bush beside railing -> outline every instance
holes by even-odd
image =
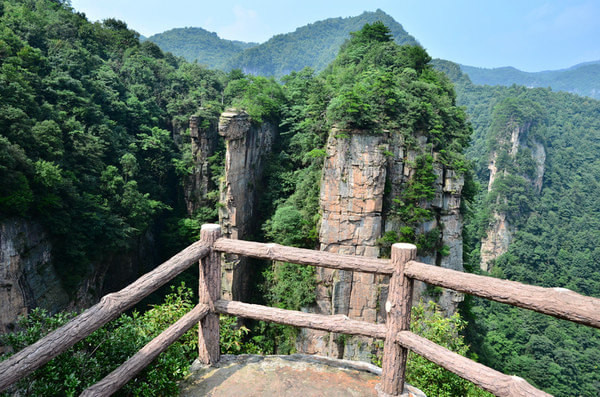
[[[0,391],[34,371],[132,306],[200,259],[199,286],[199,304],[122,365],[98,383],[85,390],[82,396],[107,396],[118,390],[178,338],[199,322],[199,360],[206,364],[213,364],[219,361],[219,314],[224,314],[319,330],[384,339],[381,382],[378,388],[381,395],[400,395],[404,384],[407,352],[412,351],[498,396],[549,396],[518,377],[506,375],[450,351],[409,331],[413,280],[416,280],[543,313],[600,329],[600,299],[587,297],[562,288],[543,288],[431,266],[415,261],[416,247],[409,244],[393,244],[391,260],[358,257],[290,247],[220,238],[219,225],[203,225],[201,239],[121,291],[105,296],[100,302],[52,333],[0,363]],[[220,252],[328,268],[391,275],[384,324],[375,324],[351,319],[342,315],[322,315],[274,308],[220,299],[221,274]]]

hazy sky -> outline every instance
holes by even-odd
[[[600,60],[600,0],[376,0],[366,1],[344,0],[313,0],[291,1],[257,0],[253,1],[235,0],[222,1],[186,0],[72,0],[72,6],[93,21],[113,17],[125,21],[129,27],[147,36],[177,27],[199,27],[216,32],[222,38],[249,41],[263,42],[276,34],[290,32],[303,25],[327,18],[355,16],[365,11],[373,11],[380,8],[396,20],[425,47],[432,57],[446,59],[468,65],[486,67],[513,66],[526,71],[537,71],[564,68],[585,61]]]

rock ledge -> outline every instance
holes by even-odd
[[[191,372],[180,384],[180,397],[202,396],[296,396],[300,397],[323,396],[377,396],[376,386],[379,382],[380,368],[367,363],[354,361],[333,359],[319,356],[296,354],[288,356],[224,355],[216,366],[205,366],[197,361],[192,365]],[[404,397],[426,397],[422,392],[406,384]]]

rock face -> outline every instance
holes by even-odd
[[[533,124],[529,122],[519,124],[511,120],[506,126],[505,138],[500,138],[496,149],[491,154],[488,166],[489,173],[488,188],[488,193],[492,193],[496,187],[494,183],[501,176],[506,176],[510,173],[523,178],[529,184],[529,188],[537,195],[541,192],[545,167],[546,152],[543,144],[529,134]],[[503,254],[507,252],[516,229],[505,212],[494,210],[486,235],[481,241],[480,256],[480,268],[485,271],[490,271],[494,260]],[[518,167],[519,157],[523,158],[530,157],[534,165],[533,172],[525,173]],[[500,194],[496,197],[497,203],[508,201],[506,197]],[[504,164],[499,167],[499,161],[500,157],[504,157]]]
[[[217,127],[217,123],[211,119],[206,119],[195,115],[190,117],[189,124],[191,143],[191,147],[194,167],[192,172],[185,182],[184,189],[184,194],[187,210],[190,215],[194,214],[199,207],[206,205],[208,192],[213,189],[208,158],[214,154],[218,142]]]
[[[211,396],[286,396],[309,397],[333,396],[346,397],[377,396],[376,386],[379,382],[380,369],[372,365],[342,360],[336,360],[323,357],[296,354],[288,356],[226,355],[214,366],[205,366],[196,361],[192,366],[190,373],[180,384],[180,397]],[[405,385],[404,397],[426,397],[421,391],[409,385]]]
[[[398,134],[376,134],[360,131],[352,131],[349,135],[333,130],[330,134],[327,147],[327,157],[323,169],[320,200],[322,219],[320,234],[321,250],[338,253],[376,257],[380,256],[378,241],[385,231],[399,230],[401,224],[392,214],[393,199],[399,197],[415,173],[417,151],[408,149]],[[388,278],[380,276],[319,268],[317,272],[317,301],[313,311],[324,314],[343,314],[355,319],[372,322],[383,322],[386,316],[382,310],[386,299]],[[453,171],[434,161],[435,185],[435,198],[430,202],[424,203],[424,207],[432,211],[434,218],[419,226],[417,232],[426,232],[436,228],[441,230],[441,243],[447,247],[449,254],[445,256],[435,252],[418,258],[423,262],[462,271],[462,218],[460,212],[460,197],[464,180]],[[370,361],[375,348],[372,340],[361,337],[348,338],[311,330],[303,330],[299,339],[299,350],[307,353],[327,355],[339,358]],[[451,314],[462,299],[462,295],[444,290],[438,300],[444,310]],[[417,300],[426,293],[424,286],[416,286]],[[423,137],[420,147],[425,147],[425,141]]]
[[[18,316],[26,314],[29,309],[36,307],[44,308],[55,313],[69,304],[69,296],[63,289],[56,273],[51,263],[51,245],[41,227],[35,223],[19,219],[9,219],[0,223],[0,333],[8,332],[13,330]]]
[[[149,231],[132,243],[133,247],[130,251],[107,255],[92,265],[93,270],[89,276],[80,283],[74,291],[65,290],[52,263],[52,245],[43,229],[39,224],[24,219],[14,218],[0,222],[0,334],[13,331],[18,317],[27,313],[34,308],[42,308],[53,314],[62,310],[80,310],[92,306],[105,294],[116,291],[124,287],[152,268],[156,255],[153,248],[154,239]]]
[[[219,215],[223,236],[234,239],[241,239],[248,238],[256,226],[257,216],[256,210],[257,196],[263,172],[264,162],[262,158],[271,151],[273,142],[277,135],[277,128],[270,123],[266,122],[258,126],[253,124],[247,113],[233,109],[229,109],[220,116],[218,130],[220,135],[224,137],[226,144],[225,175],[221,188]],[[223,265],[223,281],[222,290],[225,298],[243,299],[247,296],[248,288],[248,276],[250,272],[247,265],[248,259],[229,254],[224,256]]]

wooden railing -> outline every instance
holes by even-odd
[[[409,331],[413,279],[547,314],[600,329],[600,299],[587,297],[562,288],[544,288],[488,277],[469,274],[416,262],[416,247],[409,244],[393,244],[391,260],[368,258],[267,244],[220,238],[219,225],[203,225],[200,240],[154,270],[119,292],[107,295],[97,304],[52,333],[0,363],[0,391],[34,371],[132,306],[200,259],[199,304],[122,365],[102,380],[84,391],[81,396],[108,396],[115,392],[132,378],[178,338],[199,322],[199,360],[206,364],[215,364],[219,359],[219,314],[224,314],[331,332],[366,336],[385,340],[381,380],[378,388],[380,395],[398,396],[403,390],[407,354],[410,350],[472,382],[498,396],[550,396],[518,377],[506,375],[450,351]],[[328,316],[274,308],[220,299],[220,252],[307,265],[387,275],[391,276],[386,306],[386,324],[375,324],[351,319],[342,315]]]

